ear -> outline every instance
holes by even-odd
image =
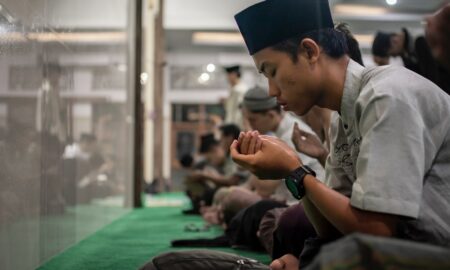
[[[318,59],[320,54],[320,48],[318,44],[313,40],[309,38],[306,38],[302,40],[300,44],[300,51],[305,55],[307,59],[310,63],[314,63],[317,62]]]

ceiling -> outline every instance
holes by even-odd
[[[127,3],[131,0],[23,0],[0,0],[0,24],[7,25],[10,14],[19,28],[31,31],[42,31],[42,29],[62,29],[69,32],[123,31],[127,24]],[[192,39],[193,34],[198,31],[215,32],[232,32],[237,33],[237,28],[233,18],[235,14],[246,7],[263,0],[164,0],[164,26],[166,30],[166,44],[169,52],[217,53],[215,52],[245,53],[246,49],[243,42],[231,44],[218,43],[213,46],[193,44]],[[379,29],[392,32],[397,31],[402,27],[406,27],[414,33],[418,34],[423,31],[422,18],[427,14],[431,13],[450,0],[398,0],[396,5],[390,6],[383,0],[329,0],[333,10],[340,6],[356,5],[374,8],[382,8],[385,13],[372,15],[361,12],[340,13],[333,12],[335,21],[348,23],[353,33],[369,37]],[[362,42],[361,46],[366,49],[370,47],[370,42]]]
[[[237,32],[237,27],[233,18],[234,14],[249,6],[262,0],[164,0],[164,26],[166,30],[166,44],[169,52],[247,52],[243,43],[235,44],[197,45],[192,43],[192,34],[199,31],[214,32]],[[385,0],[329,0],[335,22],[347,22],[353,33],[366,39],[359,42],[364,51],[370,48],[372,35],[378,30],[393,32],[398,32],[402,26],[410,29],[415,35],[423,32],[422,19],[428,14],[432,13],[445,3],[450,1],[436,0],[397,0],[397,4],[392,6],[388,5]],[[342,8],[354,7],[356,5],[366,9],[347,12],[342,12]]]

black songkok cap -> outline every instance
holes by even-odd
[[[251,55],[263,49],[277,44],[290,38],[299,37],[309,32],[321,29],[334,28],[333,22],[329,5],[328,0],[267,0],[251,6],[235,15],[235,19]]]
[[[239,73],[240,71],[240,66],[238,65],[232,65],[234,66],[230,66],[224,67],[224,70],[228,73],[235,72]]]
[[[388,51],[391,45],[391,36],[394,34],[389,33],[377,32],[372,45],[372,54],[375,56],[383,57],[387,57],[388,55]]]

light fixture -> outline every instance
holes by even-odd
[[[346,4],[338,4],[334,6],[334,12],[332,12],[336,15],[360,15],[371,16],[382,15],[388,13],[387,9],[383,7],[370,6],[366,5]]]
[[[215,71],[216,70],[216,66],[213,64],[211,63],[207,65],[206,70],[211,73]]]
[[[61,33],[55,32],[44,32],[42,33],[30,33],[26,34],[26,37],[31,40],[35,40],[39,42],[57,42],[80,43],[93,43],[116,42],[126,42],[126,32],[75,32],[69,33],[65,32]]]
[[[391,5],[396,5],[397,4],[397,0],[386,0],[386,2],[387,4],[393,6]]]
[[[198,82],[201,84],[203,84],[207,83],[210,79],[210,75],[207,73],[202,73],[198,79]]]
[[[192,43],[198,45],[207,45],[228,46],[239,46],[245,44],[241,34],[238,32],[194,32],[192,36]]]

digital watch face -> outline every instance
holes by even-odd
[[[297,184],[294,180],[289,177],[285,179],[285,183],[289,191],[290,191],[294,198],[299,199],[300,199],[299,193],[298,191]]]

